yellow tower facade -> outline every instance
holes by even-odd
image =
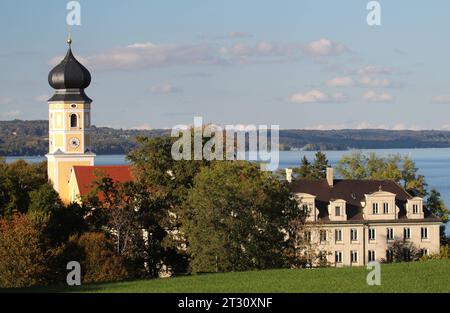
[[[90,132],[91,122],[91,106],[92,100],[85,94],[84,89],[89,86],[91,79],[89,71],[75,59],[71,50],[71,40],[68,40],[69,48],[65,57],[49,74],[48,80],[50,85],[55,89],[55,94],[48,100],[49,110],[49,153],[46,155],[48,164],[48,176],[55,189],[64,203],[68,204],[73,197],[70,195],[69,182],[73,166],[77,165],[86,166],[94,166],[95,155],[91,150],[91,136]]]

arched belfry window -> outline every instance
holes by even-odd
[[[78,126],[78,119],[76,114],[71,114],[70,117],[70,127],[72,127],[73,128]]]

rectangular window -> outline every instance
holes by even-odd
[[[335,262],[338,263],[342,263],[342,252],[340,251],[335,251]]]
[[[421,252],[421,256],[428,256],[428,249],[421,249],[420,254]]]
[[[411,234],[410,229],[409,227],[405,227],[404,230],[404,239],[407,240],[405,239],[409,239],[411,238]]]
[[[375,251],[373,250],[369,250],[368,253],[368,261],[370,262],[375,261]]]
[[[340,229],[336,229],[335,232],[335,241],[337,242],[341,242],[342,240],[342,230]]]
[[[325,242],[327,239],[327,234],[325,230],[320,230],[320,240],[321,242]]]
[[[413,206],[413,214],[418,214],[419,212],[418,205],[417,204],[413,204],[412,208]]]
[[[391,249],[387,249],[386,252],[386,261],[388,262],[392,262],[393,260],[393,251]]]
[[[378,214],[378,203],[373,203],[372,208],[373,208],[373,212],[371,213],[375,214]]]
[[[340,206],[336,206],[335,209],[335,216],[341,216],[341,207]]]
[[[375,240],[376,238],[376,230],[373,228],[369,228],[368,232],[369,232],[368,234],[369,240]]]
[[[357,263],[358,261],[358,252],[356,251],[351,251],[351,263]]]
[[[384,214],[388,214],[389,212],[389,203],[385,202],[383,204],[383,212]]]
[[[304,204],[303,203],[302,208],[304,214],[308,214],[309,213],[308,204]]]
[[[356,241],[358,240],[358,236],[357,229],[351,229],[350,232],[351,237],[351,241]]]
[[[428,228],[426,227],[422,227],[421,230],[421,239],[428,239]]]
[[[304,236],[305,241],[307,242],[311,242],[311,232],[309,231],[305,231]]]
[[[387,240],[394,240],[394,232],[393,228],[387,228]]]

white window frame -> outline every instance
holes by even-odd
[[[376,240],[376,229],[374,228],[369,228],[368,231],[368,236],[369,240],[373,240],[372,241]],[[373,237],[372,235],[373,233]]]
[[[403,237],[406,241],[407,240],[411,239],[411,231],[410,227],[404,227],[403,233]]]
[[[383,202],[383,214],[389,214],[389,203],[387,202]]]
[[[327,241],[327,231],[325,230],[320,230],[319,232],[320,242],[323,243]],[[324,234],[324,236],[321,235]]]
[[[387,240],[394,240],[395,236],[394,232],[394,228],[390,227],[389,226],[386,230],[387,234]]]
[[[335,242],[342,242],[342,229],[335,229]],[[339,237],[338,235],[339,233]]]
[[[335,216],[342,216],[341,207],[342,206],[335,206]],[[338,213],[340,214],[337,214]]]
[[[335,251],[335,262],[336,264],[340,264],[343,263],[342,256],[342,251]]]
[[[304,232],[304,238],[306,242],[311,242],[311,231],[307,230]]]
[[[350,241],[358,241],[358,233],[357,229],[353,228],[351,229],[350,230]]]
[[[421,238],[422,240],[429,239],[428,234],[428,227],[421,227]]]
[[[354,250],[352,250],[351,252],[350,250],[351,262],[352,263],[358,263],[358,251]]]
[[[368,261],[371,262],[376,260],[376,251],[374,250],[368,250]]]
[[[379,204],[377,202],[373,202],[375,203],[372,203],[372,214],[374,215],[378,215],[379,213]]]
[[[419,214],[419,205],[417,204],[412,204],[413,214]]]

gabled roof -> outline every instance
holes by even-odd
[[[88,194],[91,190],[92,184],[98,177],[103,175],[107,176],[116,182],[128,182],[133,180],[133,175],[132,177],[130,166],[124,165],[119,166],[74,166],[73,169],[76,180],[79,190],[81,196]]]

